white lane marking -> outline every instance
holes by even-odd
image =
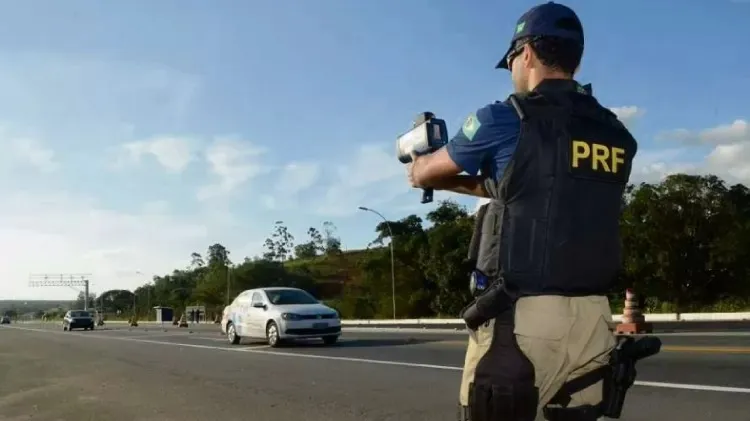
[[[228,339],[224,338],[209,337],[199,336],[195,336],[191,335],[186,337],[185,335],[186,339],[190,339],[208,341],[222,342],[226,343]],[[252,346],[254,347],[251,349],[269,348],[271,347],[262,343],[256,342],[254,343],[244,343],[241,345]]]
[[[650,336],[668,336],[701,337],[746,337],[750,336],[750,331],[734,331],[730,332],[683,332],[661,333],[650,334]],[[637,336],[643,336],[642,334]]]
[[[418,328],[396,328],[362,327],[342,327],[343,332],[370,333],[378,334],[385,333],[401,334],[405,335],[410,334],[468,336],[468,332],[464,329]],[[750,331],[726,331],[724,332],[678,332],[662,333],[658,332],[645,335],[633,335],[637,337],[644,336],[655,336],[659,337],[666,336],[706,337],[745,337],[750,336]]]
[[[636,381],[635,384],[642,386],[666,388],[681,389],[689,390],[706,391],[737,393],[750,393],[750,388],[743,388],[722,386],[686,384],[659,382],[641,381]]]
[[[217,346],[158,341],[138,338],[88,335],[81,333],[64,332],[41,329],[14,327],[8,328],[43,333],[49,333],[68,336],[77,336],[108,340],[117,340],[158,345],[174,346],[201,349],[248,353],[252,353],[290,357],[339,361],[384,365],[434,369],[450,371],[463,371],[462,367],[394,361],[390,361],[360,358],[309,354],[276,351],[254,348],[223,347]],[[672,383],[666,382],[636,381],[635,385],[647,387],[667,388],[676,389],[750,394],[750,388],[744,388],[723,386],[688,384]]]
[[[187,337],[183,334],[175,333],[164,333],[162,334],[156,333],[152,334],[147,334],[127,336],[122,336],[123,339],[128,339],[151,338],[157,338],[178,337]],[[88,335],[91,336],[97,336],[95,335]]]
[[[93,333],[115,333],[138,334],[150,333],[161,334],[169,334],[169,331],[155,330],[157,329],[148,331],[144,330],[127,330],[123,329],[117,330],[105,330],[101,329],[99,330],[94,330]]]
[[[190,335],[192,336],[187,336],[185,337],[189,339],[202,340],[211,341],[222,342],[226,342],[229,341],[225,338],[219,338],[213,337],[213,338],[198,336],[194,336]]]

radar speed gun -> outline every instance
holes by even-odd
[[[409,164],[412,160],[412,153],[418,156],[423,155],[430,154],[436,151],[446,144],[448,140],[447,127],[445,121],[440,119],[435,118],[434,114],[430,112],[424,112],[417,115],[413,123],[413,128],[407,132],[398,137],[396,144],[397,157],[402,164]],[[433,188],[424,188],[421,203],[429,203],[433,201]]]

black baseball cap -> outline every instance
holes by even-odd
[[[508,55],[512,51],[514,44],[518,39],[530,37],[555,37],[569,40],[579,42],[582,47],[584,44],[584,37],[582,25],[578,17],[574,11],[565,5],[553,2],[549,2],[534,7],[521,16],[515,27],[513,36],[508,49],[504,56],[496,66],[498,68],[508,69]]]

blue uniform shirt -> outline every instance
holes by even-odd
[[[479,170],[487,166],[490,170],[490,174],[486,174],[498,180],[502,177],[509,162],[516,148],[520,134],[520,119],[513,107],[504,103],[494,103],[481,108],[467,118],[462,127],[446,146],[448,154],[452,159],[462,170],[471,175],[477,175]]]

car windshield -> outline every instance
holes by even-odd
[[[90,317],[90,315],[88,312],[84,311],[73,311],[75,312],[71,312],[71,317]]]
[[[317,304],[318,302],[316,299],[306,292],[301,290],[283,289],[285,290],[267,290],[265,291],[270,302],[275,305],[311,304]]]

